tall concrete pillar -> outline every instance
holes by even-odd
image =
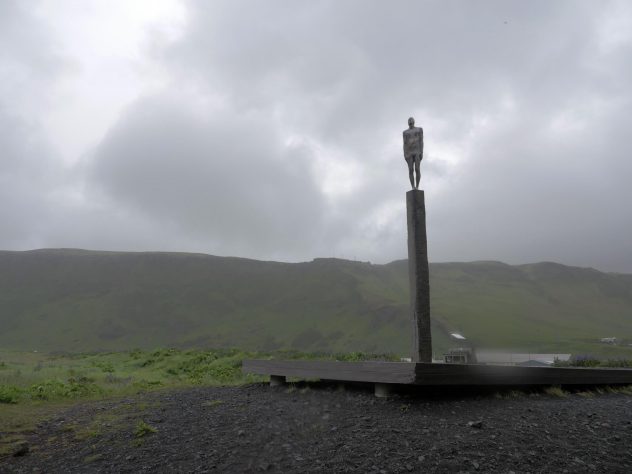
[[[408,253],[411,307],[413,328],[412,361],[432,363],[432,349],[430,315],[429,269],[427,247],[424,190],[411,190],[406,193],[408,230]]]

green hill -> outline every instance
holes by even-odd
[[[55,351],[105,351],[163,346],[194,347],[238,347],[251,350],[299,349],[305,351],[361,351],[408,353],[410,340],[407,268],[406,260],[380,265],[334,259],[319,259],[304,263],[281,263],[180,253],[140,253],[100,252],[66,249],[0,253],[0,349]],[[510,347],[533,351],[632,354],[632,346],[608,346],[598,343],[600,337],[612,336],[632,341],[632,275],[613,274],[550,263],[512,266],[497,262],[431,264],[431,300],[434,344],[437,355],[451,345],[446,334],[458,330],[480,347]]]

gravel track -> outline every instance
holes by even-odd
[[[377,400],[371,392],[363,389],[338,390],[334,387],[273,388],[258,384],[232,388],[201,388],[150,393],[124,400],[81,403],[40,424],[29,440],[29,452],[23,456],[0,459],[0,472],[84,473],[89,472],[353,472],[371,473],[430,472],[600,472],[632,473],[632,396],[612,394],[586,398],[575,395],[559,398],[542,395],[498,399],[493,396],[455,396],[445,399],[408,394]],[[141,420],[157,430],[139,437],[134,431]]]

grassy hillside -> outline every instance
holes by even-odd
[[[25,252],[0,252],[0,349],[55,351],[86,351],[165,347],[238,347],[248,350],[356,351],[409,353],[409,332],[407,262],[401,261],[380,265],[334,259],[318,259],[312,262],[291,264],[183,253],[129,253],[70,250],[41,250]],[[632,341],[632,275],[618,275],[549,263],[515,266],[494,262],[431,264],[431,299],[434,343],[438,353],[450,345],[445,334],[455,330],[465,333],[476,345],[487,347],[513,347],[534,351],[632,355],[632,347],[611,348],[595,342],[599,337],[614,336]]]

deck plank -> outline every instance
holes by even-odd
[[[572,368],[489,365],[433,364],[423,363],[366,361],[360,362],[267,360],[244,360],[242,368],[243,372],[264,375],[287,376],[308,379],[317,379],[377,383],[411,384],[424,386],[459,385],[509,385],[513,386],[544,385],[597,385],[632,384],[632,369],[606,368]]]

